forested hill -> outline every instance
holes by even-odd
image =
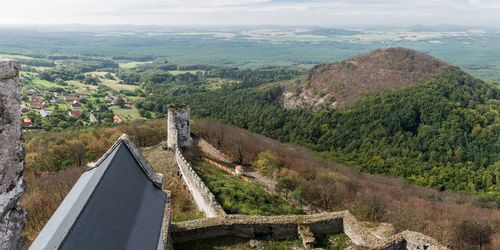
[[[380,49],[335,63],[318,65],[310,70],[307,77],[301,81],[297,81],[295,85],[287,87],[283,97],[283,105],[288,108],[312,108],[316,110],[323,108],[347,106],[352,104],[365,94],[380,92],[386,90],[418,84],[430,79],[449,67],[448,64],[438,59],[414,50],[403,48],[390,48],[386,49]]]
[[[472,77],[458,69],[452,68],[424,84],[368,97],[357,103],[353,107],[338,113],[330,113],[326,123],[321,124],[323,132],[316,143],[320,150],[336,152],[336,156],[354,166],[365,171],[405,177],[422,185],[446,189],[463,190],[473,192],[500,192],[500,98],[498,89]]]
[[[150,83],[151,93],[140,108],[152,111],[161,112],[168,103],[189,103],[194,117],[215,119],[231,123],[237,126],[284,141],[305,145],[315,150],[325,152],[336,159],[363,171],[402,177],[425,186],[431,186],[442,190],[449,189],[470,192],[496,195],[500,204],[500,124],[500,101],[498,89],[475,78],[455,67],[449,67],[437,76],[421,84],[388,91],[365,97],[350,107],[338,110],[325,110],[318,112],[311,112],[284,109],[279,104],[281,89],[278,84],[261,84],[254,86],[227,85],[217,90],[207,91],[206,88],[194,86],[187,91],[167,91],[158,84],[155,92]]]

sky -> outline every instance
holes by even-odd
[[[429,25],[449,24],[473,26],[487,26],[496,27],[500,26],[500,0],[334,0],[312,0],[308,1],[300,0],[14,0],[0,0],[0,25],[30,25],[75,24],[103,25],[118,24],[153,25],[305,25],[342,26],[370,26],[377,25],[404,26],[420,24]]]

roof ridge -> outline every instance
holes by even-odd
[[[138,163],[141,168],[149,179],[157,186],[162,189],[164,188],[162,187],[163,175],[160,173],[156,172],[142,154],[140,149],[134,144],[128,135],[124,133],[119,137],[116,141],[101,158],[99,158],[96,162],[87,164],[87,171],[91,170],[99,166],[113,151],[117,147],[123,142],[127,147],[130,151]]]

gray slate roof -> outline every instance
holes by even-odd
[[[161,185],[162,177],[154,171],[127,136],[122,136],[96,164],[82,175],[31,246],[30,249],[157,249],[163,246],[162,238],[163,220],[166,204],[169,200],[167,194],[162,191]]]

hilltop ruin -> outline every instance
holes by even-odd
[[[305,249],[310,249],[314,248],[315,235],[329,233],[345,233],[356,246],[360,248],[386,250],[400,249],[419,250],[423,249],[434,250],[442,250],[447,248],[431,237],[416,232],[404,231],[384,240],[378,238],[372,234],[348,211],[307,215],[268,216],[227,215],[224,211],[211,192],[185,159],[179,147],[175,147],[175,155],[181,177],[184,181],[200,211],[204,212],[207,218],[172,224],[168,242],[172,244],[204,239],[205,240],[223,236],[236,236],[251,239],[259,238],[268,240],[277,239],[300,238]],[[181,139],[176,137],[180,132],[173,129],[178,128],[176,119],[168,119],[168,132],[172,134],[167,137],[174,142]],[[183,116],[183,125],[190,123],[184,119],[189,119],[189,116]],[[172,112],[169,108],[169,117]],[[183,111],[189,110],[183,107]]]
[[[183,148],[187,148],[191,147],[192,143],[191,133],[190,128],[190,108],[186,106],[175,106],[171,105],[167,111],[167,146],[172,149],[176,148],[177,146]]]
[[[32,246],[33,249],[73,248],[90,248],[97,247],[120,248],[171,249],[173,243],[187,242],[195,240],[207,240],[222,236],[236,236],[251,239],[277,239],[300,238],[305,249],[314,248],[315,234],[328,233],[345,233],[358,249],[432,249],[439,250],[447,248],[431,237],[415,232],[404,231],[384,240],[373,235],[348,211],[306,215],[266,216],[227,215],[209,189],[193,169],[182,153],[181,148],[190,147],[193,143],[190,132],[190,108],[185,106],[169,107],[167,112],[168,148],[175,151],[175,158],[180,176],[185,183],[199,209],[204,212],[207,218],[178,223],[170,223],[170,197],[162,189],[162,175],[155,173],[137,148],[126,135],[122,136],[97,163],[92,164],[72,189]],[[20,66],[18,62],[0,62],[0,124],[0,144],[5,145],[0,152],[0,249],[20,249],[22,245],[22,231],[26,212],[19,206],[19,199],[25,189],[22,176],[23,162],[23,151],[21,147],[20,112],[20,103],[18,73]],[[137,220],[126,220],[124,213],[132,214]],[[127,206],[121,210],[116,204]]]

